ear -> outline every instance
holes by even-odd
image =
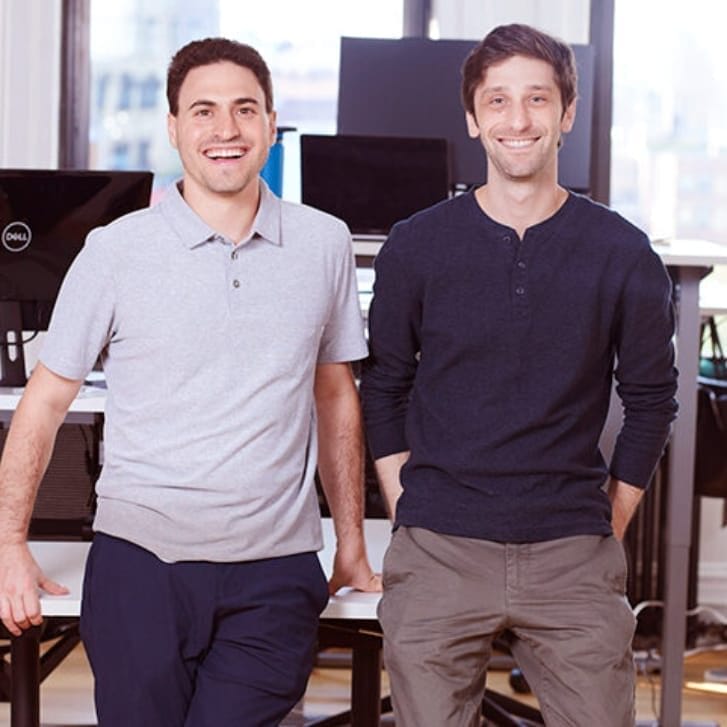
[[[277,138],[277,116],[276,111],[272,110],[269,115],[269,146],[275,145]]]
[[[576,99],[574,99],[565,110],[562,117],[560,127],[562,133],[567,133],[571,131],[574,124],[576,112]]]
[[[480,130],[474,114],[467,112],[465,113],[468,134],[472,139],[476,139],[480,137]]]
[[[177,143],[177,118],[170,113],[167,113],[167,127],[169,140],[172,147],[176,149],[178,148]]]

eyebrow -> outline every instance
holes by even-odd
[[[482,93],[500,93],[509,90],[510,86],[500,85],[495,86],[490,86],[482,88]],[[533,91],[553,90],[556,86],[549,84],[529,84],[526,89]]]
[[[190,104],[189,109],[191,109],[202,106],[215,106],[219,104],[215,101],[204,99],[198,99]],[[253,97],[239,97],[233,101],[233,105],[241,105],[250,104],[259,105],[259,101]]]

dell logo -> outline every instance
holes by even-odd
[[[28,225],[19,221],[9,223],[3,230],[1,238],[3,246],[10,252],[21,252],[29,246],[32,238],[32,232]]]

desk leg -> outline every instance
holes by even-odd
[[[700,311],[699,306],[699,283],[706,269],[693,267],[680,267],[676,269],[680,295],[677,300],[678,326],[676,343],[679,374],[679,414],[674,425],[670,447],[668,505],[665,551],[666,569],[664,617],[662,639],[661,727],[676,727],[681,724],[681,702],[683,675],[683,660],[686,643],[686,614],[694,482],[693,467],[695,452],[696,405],[699,348]]]
[[[351,716],[352,720],[352,727],[378,727],[380,722],[381,686],[381,673],[382,665],[380,639],[376,637],[366,638],[358,637],[362,640],[353,647],[352,654]]]
[[[40,639],[41,627],[34,626],[24,632],[21,636],[11,638],[11,727],[40,727],[40,706],[39,702],[40,676]]]

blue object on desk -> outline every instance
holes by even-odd
[[[261,175],[268,185],[273,193],[280,197],[282,196],[283,178],[284,147],[282,142],[284,133],[291,131],[295,131],[296,127],[281,126],[277,128],[276,141],[270,149],[268,159],[265,165],[261,171]]]

